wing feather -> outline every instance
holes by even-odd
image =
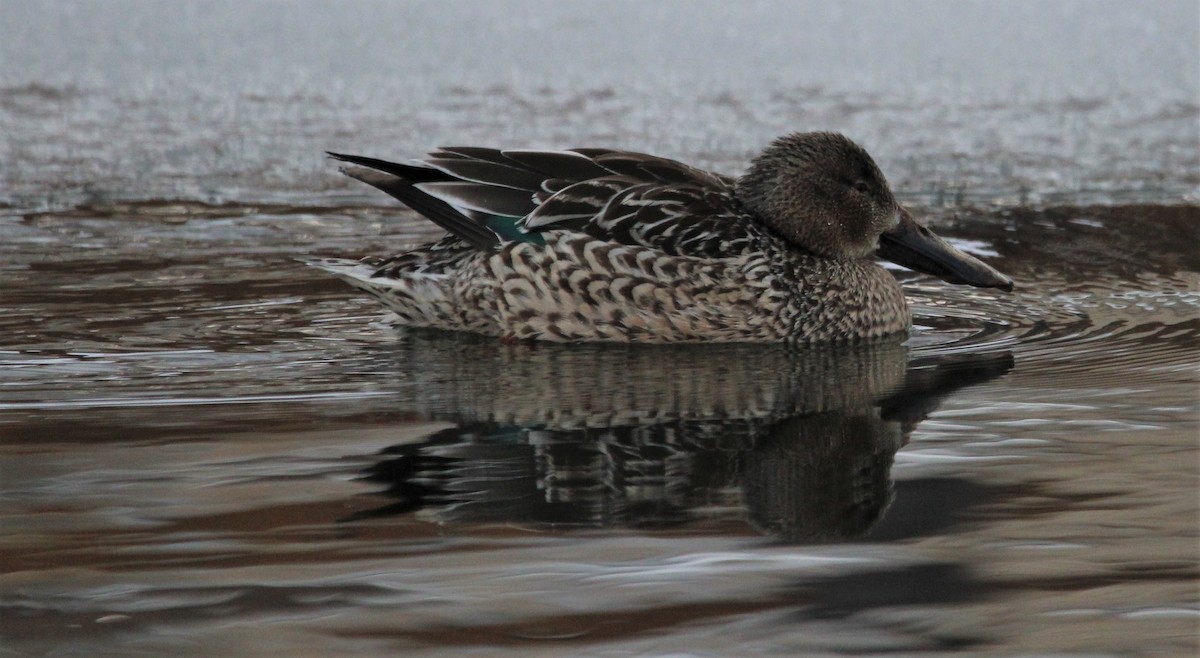
[[[431,158],[424,161],[428,165],[449,175],[452,179],[534,192],[540,190],[546,178],[544,174],[527,169],[481,160],[449,158]]]
[[[610,171],[597,164],[590,158],[580,153],[572,151],[503,150],[502,154],[507,158],[517,162],[531,170],[539,172],[552,179],[562,179],[574,182],[578,182],[612,175]]]
[[[416,188],[429,195],[461,210],[470,210],[489,214],[516,218],[526,216],[536,208],[531,192],[523,190],[471,182],[433,182],[417,184]]]
[[[582,148],[565,151],[501,150],[478,147],[443,147],[418,164],[404,165],[357,156],[332,155],[391,175],[354,176],[386,191],[476,248],[489,248],[505,240],[540,241],[542,231],[579,231],[610,242],[651,247],[670,254],[718,257],[749,248],[759,229],[747,220],[733,194],[733,179],[672,160],[635,152],[600,148]]]
[[[345,174],[379,189],[395,198],[457,237],[479,249],[489,249],[499,244],[499,237],[491,230],[479,223],[465,216],[453,206],[420,190],[421,185],[444,185],[448,183],[427,183],[415,185],[407,180],[382,172],[360,167],[348,167],[341,169]]]
[[[635,179],[611,176],[605,178],[598,178],[569,185],[545,200],[524,219],[523,226],[528,230],[548,227],[565,222],[573,222],[595,218],[600,214],[613,196],[638,183]]]

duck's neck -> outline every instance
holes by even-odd
[[[871,259],[838,260],[792,251],[790,257],[782,259],[779,276],[786,281],[794,301],[785,320],[791,327],[790,334],[803,342],[873,339],[905,333],[910,327],[911,321],[903,291],[893,276]]]

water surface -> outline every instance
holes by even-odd
[[[1190,647],[1195,626],[1197,266],[1195,252],[1175,247],[1198,238],[1196,209],[1134,206],[970,213],[934,222],[963,245],[985,252],[1023,285],[1012,295],[961,289],[905,274],[919,325],[908,345],[805,351],[749,346],[654,347],[521,345],[396,328],[373,302],[289,258],[312,244],[343,253],[411,239],[413,222],[368,208],[308,209],[143,205],[10,217],[4,224],[6,274],[2,397],[4,636],[26,650],[106,647],[160,652],[373,651],[382,647],[454,652],[467,646],[567,652],[594,650],[727,652],[1005,650],[1111,651]],[[1098,248],[1100,235],[1119,237],[1120,251]]]

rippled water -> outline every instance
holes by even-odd
[[[1199,622],[1200,232],[1197,80],[1180,72],[1196,50],[1193,5],[1005,3],[959,19],[929,1],[912,17],[893,7],[856,20],[820,3],[713,8],[707,17],[640,4],[602,15],[541,4],[436,13],[416,5],[353,4],[343,11],[217,4],[174,23],[166,4],[0,5],[0,53],[20,66],[0,67],[0,465],[0,655],[463,655],[864,655],[1194,655]],[[643,148],[734,171],[772,134],[806,126],[844,129],[868,144],[916,215],[1019,282],[1013,294],[953,287],[899,269],[917,325],[907,343],[797,351],[775,346],[523,345],[395,327],[377,303],[296,258],[385,253],[435,236],[431,226],[338,178],[319,151],[351,145],[396,158],[450,140],[540,146],[603,143]],[[606,41],[553,63],[520,50],[532,30],[557,49],[613,28],[625,24],[636,46]],[[839,53],[848,23],[858,38],[906,56],[856,74],[871,56]],[[367,65],[335,57],[317,27],[381,48]],[[670,27],[678,19],[716,44],[747,44],[718,63]],[[660,84],[634,78],[615,58],[628,51],[648,61]],[[388,48],[387,8],[422,27]],[[500,36],[494,58],[445,38]],[[781,62],[769,82],[741,75],[763,61]],[[401,86],[370,72],[391,53]],[[1045,59],[1045,31],[1072,52]],[[1160,46],[1143,53],[1136,34]]]
[[[763,346],[655,347],[520,345],[396,328],[377,304],[291,258],[312,248],[348,254],[419,238],[412,221],[370,208],[302,208],[142,204],[12,216],[3,221],[5,280],[0,352],[5,586],[0,632],[29,649],[107,647],[209,651],[442,649],[485,646],[572,653],[587,647],[634,651],[928,651],[972,648],[1183,651],[1195,629],[1197,272],[1200,217],[1196,207],[1129,206],[945,213],[933,223],[1022,282],[1014,295],[960,289],[905,274],[919,326],[907,346],[793,352]]]

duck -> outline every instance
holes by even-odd
[[[386,258],[315,259],[310,262],[376,298],[393,311],[401,325],[480,334],[513,341],[661,343],[709,342],[806,344],[863,341],[908,334],[912,322],[901,285],[876,259],[881,258],[954,284],[1012,291],[1012,279],[938,237],[898,203],[882,172],[866,150],[839,132],[796,132],[772,140],[739,178],[718,174],[663,157],[610,148],[543,150],[442,147],[408,164],[330,151],[343,173],[388,194],[446,231],[440,239]]]

